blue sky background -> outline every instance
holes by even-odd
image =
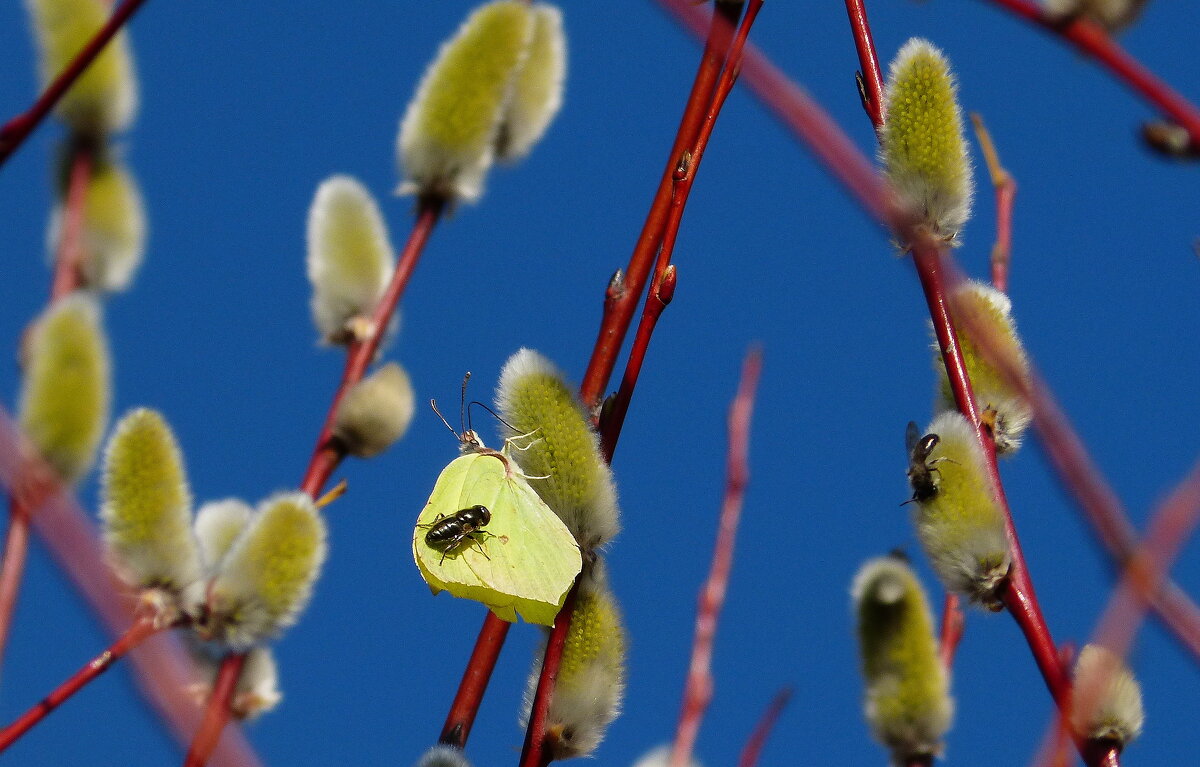
[[[905,509],[904,423],[928,421],[933,387],[924,303],[910,267],[794,140],[740,88],[729,101],[701,170],[676,251],[680,288],[658,329],[614,463],[626,527],[608,554],[630,633],[629,696],[597,762],[623,766],[673,734],[691,639],[697,590],[707,570],[723,481],[726,410],[747,345],[762,342],[766,361],[752,438],[752,477],[714,663],[716,693],[697,747],[706,766],[732,764],[766,702],[785,683],[797,689],[761,764],[884,764],[885,754],[866,735],[848,601],[849,580],[862,561],[902,545],[920,559]],[[411,201],[390,197],[397,180],[393,148],[399,119],[425,64],[472,3],[175,3],[155,1],[131,25],[144,106],[133,130],[121,140],[146,197],[151,232],[147,261],[132,290],[112,300],[106,312],[116,369],[115,414],[141,404],[163,409],[183,442],[196,498],[260,497],[298,483],[342,365],[341,353],[316,347],[303,268],[305,215],[316,185],[331,173],[355,174],[380,198],[396,244],[408,234]],[[1081,57],[982,2],[878,0],[869,9],[884,60],[912,35],[940,44],[958,69],[964,106],[983,113],[1019,186],[1011,294],[1028,347],[1138,524],[1196,460],[1200,316],[1196,169],[1151,157],[1133,137],[1150,110]],[[476,396],[487,394],[505,358],[523,345],[543,351],[578,381],[594,341],[603,289],[614,268],[624,265],[664,162],[699,50],[652,2],[568,4],[570,71],[564,112],[527,162],[492,173],[484,199],[439,226],[403,302],[403,332],[388,356],[408,366],[420,399],[454,400],[463,371],[473,370]],[[248,733],[268,765],[409,764],[436,738],[484,612],[480,605],[429,595],[410,558],[411,525],[456,444],[422,407],[406,440],[378,459],[344,465],[351,492],[331,510],[331,557],[310,610],[278,644],[285,701]],[[948,738],[948,763],[1021,765],[1033,755],[1052,706],[1025,645],[1009,617],[971,612],[955,670],[956,724]],[[1058,641],[1084,641],[1113,584],[1111,569],[1034,444],[1001,467],[1041,602]],[[6,764],[160,765],[180,762],[182,754],[142,704],[124,666],[81,693],[11,751]],[[43,550],[35,548],[0,683],[0,719],[10,720],[106,644],[104,636]],[[752,37],[827,108],[867,152],[874,141],[853,85],[856,60],[842,2],[767,4]],[[0,173],[0,241],[5,249],[0,331],[14,360],[18,335],[49,293],[42,243],[51,198],[48,163],[60,128],[47,124]],[[1184,764],[1194,760],[1197,666],[1156,625],[1148,626],[1132,656],[1145,689],[1148,725],[1126,764]],[[477,765],[515,763],[523,735],[514,722],[537,631],[522,624],[512,631],[468,748]],[[1124,38],[1131,51],[1194,100],[1200,100],[1194,40],[1200,7],[1158,2]],[[0,4],[0,114],[15,114],[35,95],[34,60],[23,6]],[[980,204],[958,253],[966,269],[983,277],[995,227],[990,188],[981,176]],[[1174,574],[1185,588],[1200,594],[1200,547],[1187,547]],[[0,366],[0,388],[12,406],[19,379],[13,363]],[[94,508],[94,480],[80,494]]]

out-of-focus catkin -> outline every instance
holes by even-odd
[[[598,436],[591,427],[580,402],[560,371],[546,358],[531,349],[521,349],[507,361],[501,373],[495,399],[498,411],[510,427],[504,435],[521,443],[511,454],[543,500],[563,521],[584,550],[594,550],[611,540],[619,530],[619,514],[612,474],[600,451]]]
[[[133,120],[137,106],[137,91],[132,57],[125,33],[119,31],[66,93],[55,108],[56,115],[76,133],[95,138],[124,130]],[[59,75],[109,19],[110,5],[102,0],[25,0],[31,16],[40,55],[40,80],[43,89]]]
[[[131,581],[142,588],[159,588],[177,595],[202,576],[201,558],[192,532],[191,499],[181,453],[173,433],[161,413],[141,407],[126,414],[118,424],[106,448],[102,481],[101,518],[105,541],[121,572]]]
[[[914,488],[914,519],[919,540],[934,570],[945,587],[992,611],[1003,608],[997,591],[1004,581],[1011,563],[1011,554],[1005,528],[1005,517],[987,478],[982,450],[971,427],[963,416],[956,412],[947,412],[936,417],[925,433],[938,436],[923,464],[932,479],[932,492],[919,492],[912,470],[909,478]]]
[[[111,376],[110,359],[98,303],[90,295],[78,293],[54,302],[35,323],[24,345],[24,374],[19,411],[19,423],[32,445],[66,483],[80,480],[92,465],[109,417]]]
[[[901,559],[889,555],[865,563],[855,578],[852,591],[856,612],[862,671],[866,684],[865,715],[876,739],[890,750],[895,765],[907,764],[912,757],[941,754],[943,737],[949,728],[953,712],[947,675],[940,659],[927,597],[911,568]]]
[[[323,340],[332,343],[348,343],[380,330],[365,326],[384,292],[393,272],[393,253],[384,219],[374,199],[364,186],[351,176],[337,175],[326,180],[319,186],[310,209],[307,227],[307,273],[313,288],[311,307],[315,323]]]
[[[1032,419],[1032,408],[1021,390],[1028,377],[1029,362],[1011,315],[1011,301],[1004,293],[977,281],[969,281],[956,288],[950,297],[960,346],[976,402],[984,420],[990,426],[997,454],[1010,455],[1020,447],[1022,438]],[[934,345],[934,368],[938,378],[938,396],[934,409],[940,412],[956,410],[956,405],[947,375],[945,365],[935,340]],[[991,341],[991,351],[1017,370],[1022,382],[1015,387],[994,363],[984,354],[977,339],[978,333],[987,333]]]
[[[335,417],[333,432],[351,455],[367,458],[378,455],[400,439],[407,430],[415,409],[415,399],[408,375],[399,364],[393,362],[385,365],[353,386],[339,404]]]
[[[962,117],[957,101],[957,88],[947,60],[940,50],[925,40],[913,37],[902,47],[892,62],[885,94],[885,119],[880,135],[880,157],[886,176],[899,197],[934,235],[953,242],[969,217],[973,191],[972,170],[964,137]]]
[[[1105,742],[1123,748],[1139,736],[1143,728],[1145,718],[1140,685],[1130,669],[1120,657],[1101,645],[1087,644],[1080,651],[1074,670],[1074,699],[1072,703],[1071,724],[1080,738]]]
[[[1137,20],[1149,0],[1043,0],[1046,11],[1053,16],[1065,19],[1081,16],[1090,19],[1111,32],[1121,31]]]
[[[536,4],[532,6],[534,27],[526,58],[516,76],[512,93],[505,110],[495,143],[497,157],[504,161],[516,161],[526,156],[545,132],[561,107],[566,73],[566,45],[561,10],[549,4]]]

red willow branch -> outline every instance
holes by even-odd
[[[622,278],[619,292],[605,302],[605,309],[597,339],[580,387],[580,394],[585,407],[596,408],[614,370],[617,358],[644,288],[660,244],[672,197],[675,170],[678,166],[684,150],[692,144],[711,103],[713,89],[722,68],[741,6],[734,2],[717,2],[711,18],[703,23],[707,31],[702,55],[667,162],[646,218]]]
[[[719,616],[725,600],[733,559],[735,541],[749,476],[749,433],[756,391],[762,365],[761,350],[753,347],[747,354],[743,364],[740,382],[728,415],[728,442],[726,487],[719,518],[718,532],[708,578],[699,595],[694,640],[678,725],[669,760],[669,767],[684,767],[690,760],[703,716],[712,698],[714,684],[711,670],[713,647]]]
[[[714,91],[709,109],[691,147],[684,151],[672,175],[671,205],[664,228],[650,288],[620,386],[602,426],[601,439],[606,458],[610,463],[616,435],[621,431],[654,329],[662,313],[673,298],[677,277],[676,268],[670,263],[688,199],[717,119],[737,79],[742,55],[749,32],[763,4],[763,0],[751,0],[729,51],[727,62]]]
[[[167,627],[158,623],[153,615],[138,620],[108,648],[73,675],[15,721],[0,731],[0,752],[4,751],[21,736],[77,691],[100,675],[126,654],[151,636]]]
[[[991,3],[1041,28],[1094,59],[1136,94],[1153,105],[1189,134],[1193,146],[1200,147],[1200,111],[1184,97],[1158,78],[1125,51],[1099,26],[1084,18],[1066,20],[1058,18],[1028,0],[990,0]]]
[[[858,74],[858,80],[864,109],[877,132],[882,127],[884,120],[884,86],[882,72],[866,12],[864,0],[845,0],[846,7],[861,68]]]
[[[952,668],[955,655],[963,634],[965,625],[965,620],[958,596],[953,593],[947,593],[944,598],[939,635],[939,653],[943,666],[948,670]]]
[[[1004,293],[1008,293],[1008,280],[1011,255],[1012,217],[1017,185],[1014,178],[1001,163],[992,138],[979,113],[971,113],[970,117],[995,190],[996,204],[996,237],[991,256],[992,282],[994,287]]]
[[[760,755],[765,743],[783,710],[791,699],[793,690],[789,685],[778,692],[765,711],[745,745],[739,757],[737,767],[756,767]]]
[[[133,14],[141,7],[145,0],[125,0],[113,13],[108,22],[103,26],[59,75],[54,80],[27,111],[11,119],[0,128],[0,166],[2,166],[49,113],[68,90]]]
[[[347,351],[347,358],[340,383],[334,394],[308,466],[302,479],[300,489],[316,501],[330,476],[347,454],[345,448],[332,434],[338,406],[348,390],[361,380],[377,353],[386,329],[419,261],[425,246],[445,207],[445,201],[439,197],[422,197],[418,202],[416,218],[390,281],[374,310],[371,319],[372,332],[365,340],[351,344]],[[185,767],[198,767],[206,763],[209,755],[220,740],[220,733],[230,716],[229,705],[246,657],[244,653],[229,653],[221,662],[217,680],[209,697],[202,725],[195,735],[185,761]]]
[[[733,37],[732,30],[741,6],[735,3],[716,3],[713,15],[705,22],[704,49],[663,174],[626,270],[615,272],[606,289],[600,330],[581,383],[580,396],[585,406],[595,413],[615,366],[618,355],[660,244],[673,191],[674,174],[683,152],[693,141],[711,103],[712,94]],[[488,611],[443,727],[440,742],[464,748],[510,625]],[[560,653],[571,615],[563,606],[548,642],[546,658],[556,643]],[[610,462],[620,431],[601,445],[605,455]]]

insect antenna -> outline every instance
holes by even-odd
[[[461,439],[460,432],[454,430],[445,417],[441,413],[436,404],[436,399],[430,399],[430,406],[434,412],[442,422],[455,436],[457,438]]]
[[[472,428],[471,422],[470,407],[476,405],[484,409],[501,423],[510,429],[511,431],[515,432],[518,430],[486,404],[478,400],[474,400],[467,404],[467,410],[468,426]]]
[[[469,380],[471,376],[471,372],[467,371],[464,376],[461,386],[460,399],[460,428],[463,432],[467,431],[465,416],[468,415],[466,403],[466,393]]]

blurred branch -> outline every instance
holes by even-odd
[[[745,745],[740,755],[737,767],[756,767],[762,750],[781,713],[792,697],[793,689],[790,685],[779,691],[768,706]]]
[[[1136,94],[1156,107],[1180,127],[1187,132],[1193,145],[1200,146],[1200,111],[1184,97],[1154,75],[1120,46],[1102,27],[1083,17],[1064,19],[1055,16],[1029,0],[989,0],[992,4],[1042,28],[1083,53],[1093,58]]]
[[[54,80],[27,111],[11,119],[0,128],[0,166],[2,166],[47,115],[120,29],[146,0],[125,0],[113,13],[108,22],[101,28],[72,61]]]
[[[944,667],[948,670],[952,668],[956,651],[964,631],[965,619],[958,596],[953,593],[947,593],[944,598],[939,635],[939,647],[941,660]]]
[[[970,117],[988,169],[989,176],[995,189],[996,205],[996,237],[991,256],[992,279],[993,287],[1007,294],[1011,254],[1012,219],[1014,202],[1017,185],[1011,174],[1003,167],[991,136],[979,114],[971,113]]]
[[[204,717],[197,731],[184,761],[184,767],[203,767],[220,739],[223,730],[231,715],[230,707],[246,658],[245,653],[234,653],[226,656],[220,667],[209,698]]]
[[[749,476],[749,432],[755,396],[762,365],[761,352],[756,346],[748,352],[743,364],[740,382],[728,416],[728,442],[726,486],[719,519],[718,532],[708,578],[699,596],[694,641],[678,726],[668,763],[669,767],[684,767],[690,760],[703,716],[712,698],[713,680],[711,671],[713,647],[719,616],[724,603],[732,565],[735,541]]]

